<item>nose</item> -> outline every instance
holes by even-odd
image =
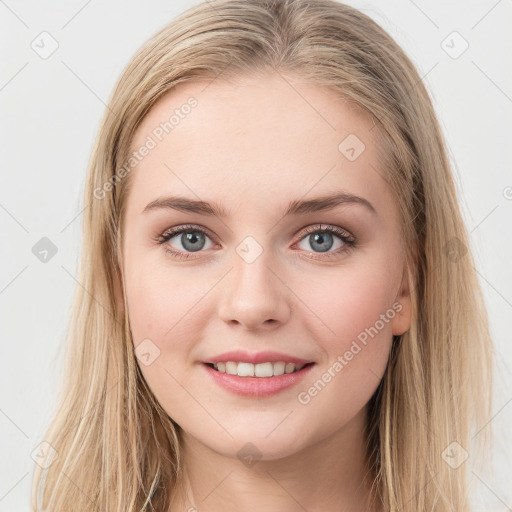
[[[274,329],[287,322],[291,310],[289,302],[290,294],[288,289],[283,282],[283,278],[270,266],[265,251],[255,261],[248,263],[236,254],[234,258],[234,268],[227,277],[227,281],[221,293],[222,297],[219,308],[219,315],[222,320],[232,326],[239,325],[250,331],[261,329]]]

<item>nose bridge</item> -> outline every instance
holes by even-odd
[[[271,291],[272,285],[270,282],[272,273],[270,269],[272,264],[272,250],[268,247],[264,248],[253,236],[247,236],[235,249],[236,254],[233,258],[235,281],[235,289],[248,293],[246,287],[253,288],[255,292],[259,293],[263,291],[267,294]]]
[[[247,236],[236,246],[232,261],[233,269],[219,313],[222,319],[227,322],[244,324],[248,328],[253,329],[264,324],[272,324],[285,322],[289,314],[289,306],[286,288],[276,276],[274,268],[275,264],[272,257],[272,249],[263,247],[254,236]]]

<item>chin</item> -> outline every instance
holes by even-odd
[[[262,431],[256,430],[246,430],[238,434],[232,431],[233,439],[226,436],[217,442],[213,443],[211,437],[206,444],[210,448],[222,455],[228,457],[236,458],[249,467],[253,464],[253,461],[269,461],[282,459],[293,455],[299,451],[305,446],[287,429],[283,429],[281,436],[275,431],[269,435],[269,430]]]

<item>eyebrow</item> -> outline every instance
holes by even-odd
[[[298,215],[302,215],[314,212],[329,211],[340,205],[360,205],[364,207],[374,214],[378,214],[373,205],[366,199],[343,191],[330,194],[307,200],[294,200],[289,204],[284,216]],[[144,208],[143,213],[159,209],[170,209],[210,216],[216,216],[221,218],[225,218],[229,217],[228,212],[220,205],[214,202],[209,203],[201,200],[196,200],[179,196],[166,196],[168,197],[159,198],[151,202]]]

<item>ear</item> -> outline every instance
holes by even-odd
[[[411,277],[409,274],[407,265],[404,264],[403,269],[402,279],[398,293],[393,304],[393,309],[397,312],[391,323],[393,335],[397,336],[405,333],[410,329],[412,320],[412,305],[410,281]]]

